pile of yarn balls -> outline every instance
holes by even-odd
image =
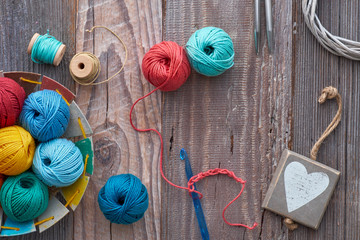
[[[84,160],[80,151],[73,142],[60,138],[66,130],[70,117],[70,110],[62,96],[53,90],[44,90],[35,92],[26,97],[25,91],[18,83],[11,79],[3,77],[0,80],[0,203],[6,215],[14,221],[22,222],[34,219],[41,215],[46,209],[48,205],[49,195],[48,187],[63,187],[71,185],[80,177],[84,170]],[[234,52],[233,43],[229,35],[220,28],[212,27],[205,27],[195,32],[188,41],[184,49],[175,42],[165,41],[155,45],[145,54],[142,64],[142,72],[147,80],[162,91],[172,91],[176,90],[185,83],[191,72],[191,67],[197,72],[206,76],[218,76],[234,65]],[[98,198],[99,205],[106,218],[115,223],[130,224],[142,218],[148,207],[148,194],[145,187],[138,178],[130,174],[123,174],[110,178],[100,192]]]
[[[234,65],[234,51],[233,42],[229,35],[222,29],[215,27],[205,27],[193,33],[186,44],[185,49],[174,42],[170,41],[164,41],[153,46],[145,55],[142,62],[142,71],[146,79],[153,85],[163,91],[172,91],[176,90],[185,83],[191,72],[191,67],[197,72],[203,75],[211,77],[217,76],[223,73]]]
[[[188,41],[185,48],[172,41],[164,41],[153,46],[145,55],[142,62],[142,70],[143,74],[148,81],[158,89],[162,91],[174,91],[181,87],[187,80],[191,72],[191,67],[197,72],[206,76],[217,76],[223,73],[234,65],[234,52],[233,43],[230,37],[224,30],[214,27],[205,27],[195,32]],[[105,217],[113,223],[124,224],[130,224],[137,221],[142,218],[148,207],[148,194],[145,187],[138,178],[131,174],[122,174],[116,176],[110,177],[105,185],[99,192],[98,199],[99,206]]]
[[[208,76],[218,76],[233,66],[234,52],[233,43],[230,37],[224,30],[214,27],[206,27],[195,32],[188,41],[185,49],[174,42],[170,41],[164,41],[153,46],[144,56],[142,63],[142,70],[144,77],[157,88],[150,93],[158,89],[162,91],[174,91],[181,87],[187,80],[191,72],[191,67],[201,74]],[[101,189],[98,195],[98,200],[99,206],[105,217],[111,222],[121,224],[130,224],[137,221],[142,218],[148,207],[148,194],[146,188],[137,177],[131,174],[123,174],[111,177]]]
[[[49,198],[48,187],[62,187],[71,185],[80,177],[84,170],[84,162],[81,152],[72,141],[60,138],[65,132],[69,122],[70,116],[69,106],[60,94],[51,90],[43,90],[34,92],[26,97],[24,89],[15,81],[6,77],[0,77],[0,193],[0,203],[7,217],[14,221],[23,222],[35,219],[47,209]]]

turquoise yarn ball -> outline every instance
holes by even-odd
[[[98,196],[98,200],[99,206],[104,215],[110,222],[120,224],[130,224],[135,222],[142,218],[144,214],[148,207],[148,193],[146,187],[142,183],[139,178],[131,174],[123,174],[110,177],[106,183],[101,189]]]
[[[225,31],[219,28],[213,27],[206,27],[196,31],[192,36],[191,36],[186,45],[186,50],[189,61],[191,65],[197,72],[206,76],[217,76],[223,73],[234,65],[233,58],[234,60],[234,51],[232,39],[230,37]]]
[[[67,104],[60,94],[54,91],[50,90],[41,90],[43,91],[38,91],[31,94],[27,97],[24,103],[22,111],[20,115],[20,123],[22,127],[29,131],[32,136],[36,139],[41,142],[47,141],[62,136],[67,128],[70,117],[70,112],[69,108]]]
[[[17,222],[23,222],[31,220],[36,218],[39,216],[47,209],[48,205],[49,196],[48,189],[33,173],[29,172],[25,172],[19,175],[8,177],[5,181],[1,188],[0,195],[0,200],[4,213],[5,211],[6,216]]]
[[[84,170],[84,164],[82,155],[79,149],[73,142],[66,139],[54,139],[47,142],[41,143],[37,146],[33,160],[32,170],[38,178],[48,186],[63,187],[68,186],[72,184],[80,177]]]

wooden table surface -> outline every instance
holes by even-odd
[[[252,231],[226,225],[221,218],[222,209],[240,190],[239,184],[224,175],[208,178],[198,183],[198,188],[205,196],[202,202],[211,239],[360,239],[359,162],[360,153],[359,100],[360,64],[331,54],[322,48],[305,25],[301,9],[301,1],[273,1],[273,17],[275,36],[275,52],[269,56],[266,42],[264,17],[262,23],[260,55],[255,55],[253,31],[254,27],[253,0],[79,0],[2,0],[0,6],[0,69],[7,71],[29,71],[44,74],[64,84],[77,94],[76,101],[86,115],[94,131],[95,170],[80,206],[56,225],[42,234],[37,233],[11,239],[74,239],[78,240],[153,239],[201,239],[192,201],[187,192],[173,188],[163,181],[159,172],[160,142],[156,134],[134,132],[127,116],[134,100],[154,89],[141,74],[141,60],[150,47],[164,40],[173,40],[183,46],[194,31],[205,26],[216,26],[224,29],[233,38],[235,49],[235,66],[219,77],[209,78],[193,72],[187,82],[178,91],[163,93],[157,92],[138,104],[133,115],[139,128],[154,127],[161,130],[164,138],[165,173],[174,183],[186,186],[185,166],[179,159],[179,150],[184,147],[188,152],[194,173],[218,167],[229,169],[248,182],[243,196],[229,208],[227,215],[230,221],[252,224],[255,219],[260,225]],[[282,223],[283,218],[260,208],[283,149],[288,148],[308,157],[312,146],[336,113],[336,104],[330,101],[320,106],[316,100],[322,89],[329,85],[337,86],[343,98],[344,110],[341,123],[322,145],[317,160],[339,170],[341,176],[319,229],[315,231],[302,226],[292,233]],[[104,218],[97,204],[97,194],[109,176],[128,172],[139,176],[149,191],[150,203],[144,218],[134,224],[125,226],[112,224]],[[128,61],[122,73],[109,83],[93,87],[78,86],[72,81],[68,71],[69,60],[76,52],[89,51],[100,57],[102,71],[100,78],[104,79],[117,71],[124,61],[124,50],[116,38],[101,28],[90,34],[84,31],[95,25],[107,26],[117,32],[125,42],[129,51]],[[324,26],[334,34],[360,41],[359,0],[354,0],[318,1],[317,12]],[[27,45],[34,32],[45,34],[47,30],[68,46],[65,56],[59,67],[34,64],[26,52]],[[262,15],[264,16],[264,4],[262,0]]]

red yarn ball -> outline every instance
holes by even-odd
[[[165,91],[172,91],[176,90],[185,83],[190,74],[191,69],[185,50],[180,46],[176,43],[171,41],[164,41],[160,43],[153,46],[145,55],[142,62],[142,71],[145,77],[150,83],[156,87],[160,87],[160,90]]]
[[[2,174],[0,174],[0,191],[3,184],[7,177],[8,176],[6,176]]]
[[[18,83],[13,80],[9,78],[4,77],[0,77],[0,127],[2,128],[8,126],[14,125],[21,111],[26,95],[24,90]]]

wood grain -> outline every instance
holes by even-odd
[[[76,34],[76,52],[89,51],[99,57],[101,64],[101,74],[99,80],[103,80],[117,72],[123,63],[125,52],[120,42],[111,33],[101,29],[97,29],[91,34],[84,31],[95,25],[102,25],[108,27],[118,34],[124,41],[128,49],[128,60],[123,72],[108,83],[97,86],[78,86],[77,91],[77,103],[86,115],[94,131],[93,135],[95,156],[94,164],[95,164],[94,172],[85,195],[79,207],[74,214],[74,239],[160,239],[160,213],[161,189],[159,184],[160,176],[158,169],[160,142],[156,134],[138,133],[130,127],[129,118],[130,107],[135,100],[151,90],[152,86],[143,78],[140,68],[142,57],[150,47],[161,40],[162,27],[161,12],[162,6],[160,1],[129,0],[91,1],[80,0]],[[102,215],[97,202],[97,195],[100,189],[109,177],[120,173],[131,173],[139,177],[146,186],[149,193],[149,207],[143,219],[131,225],[122,225],[112,224]],[[161,93],[159,92],[136,105],[134,116],[136,125],[141,128],[154,127],[161,130]]]
[[[261,7],[262,24],[260,56],[255,56],[253,30],[253,1],[219,0],[82,0],[41,1],[21,0],[2,0],[0,7],[0,70],[37,72],[57,80],[78,94],[76,101],[94,129],[95,169],[84,198],[75,213],[71,213],[56,225],[40,235],[36,233],[14,239],[201,239],[192,202],[187,193],[169,186],[161,179],[158,168],[160,143],[156,134],[134,132],[130,126],[128,116],[131,105],[139,97],[153,89],[142,76],[140,66],[142,57],[151,46],[163,39],[172,40],[184,45],[193,32],[204,26],[218,26],[228,32],[234,41],[236,55],[234,67],[219,77],[208,78],[193,72],[186,84],[176,91],[162,94],[158,92],[137,105],[134,115],[136,125],[142,128],[153,127],[162,130],[165,142],[165,173],[173,182],[184,186],[187,182],[183,163],[179,159],[179,151],[183,146],[188,152],[194,173],[218,167],[227,168],[248,182],[243,196],[229,208],[226,216],[232,222],[251,224],[255,220],[261,225],[252,231],[226,225],[221,218],[222,208],[240,191],[240,186],[225,175],[202,180],[197,186],[205,196],[202,201],[211,239],[360,239],[360,187],[359,183],[360,132],[359,93],[360,63],[337,57],[323,49],[307,28],[303,20],[300,1],[273,1],[273,19],[275,31],[275,51],[271,56],[267,52],[263,1]],[[260,208],[283,149],[288,148],[307,157],[312,146],[336,113],[336,104],[330,101],[321,106],[316,101],[322,89],[329,85],[337,86],[343,98],[344,110],[342,122],[323,144],[318,155],[318,161],[342,172],[339,181],[319,229],[315,231],[302,226],[294,232],[287,231],[281,217]],[[150,206],[143,219],[133,225],[123,226],[109,223],[102,215],[97,204],[97,194],[110,175],[129,172],[138,175],[147,187],[150,195]],[[102,66],[101,80],[112,75],[123,65],[124,52],[120,43],[109,33],[100,29],[91,34],[84,32],[94,25],[105,25],[119,34],[128,46],[129,58],[123,73],[107,84],[94,87],[75,86],[68,72],[68,65],[75,52],[89,51],[99,56]],[[359,0],[337,1],[318,1],[317,13],[323,25],[334,34],[360,41]],[[59,67],[32,63],[26,52],[27,43],[35,32],[45,34],[46,30],[67,45],[66,55]]]
[[[0,6],[0,69],[6,71],[26,71],[40,73],[52,78],[60,82],[68,88],[74,90],[74,86],[67,69],[71,56],[73,56],[75,51],[75,0],[55,0],[43,1],[21,0],[2,0]],[[58,68],[51,65],[41,65],[32,62],[30,57],[26,52],[29,41],[35,32],[42,34],[46,33],[48,28],[51,35],[62,41],[68,46],[64,57]],[[70,213],[58,223],[48,230],[41,234],[37,233],[11,238],[12,239],[73,239],[73,213]]]
[[[318,231],[314,231],[303,227],[293,233],[293,239],[360,239],[359,206],[359,186],[358,182],[360,178],[358,161],[360,154],[358,147],[360,139],[359,120],[359,77],[360,63],[335,56],[326,51],[316,40],[303,22],[299,1],[297,5],[296,18],[296,49],[295,54],[297,58],[294,71],[295,80],[294,87],[293,117],[294,121],[293,134],[293,151],[309,156],[310,149],[317,139],[321,135],[336,113],[337,107],[335,102],[328,101],[321,106],[316,100],[323,88],[330,85],[337,87],[342,96],[344,109],[341,123],[322,145],[317,158],[318,161],[340,171],[341,176]],[[334,1],[330,2],[318,1],[317,13],[323,25],[333,34],[359,41],[359,34],[360,22],[358,18],[360,2],[353,1]]]
[[[34,234],[24,237],[29,239],[160,239],[160,190],[157,166],[159,155],[159,141],[156,136],[136,133],[129,124],[128,116],[131,104],[152,88],[141,75],[140,62],[145,52],[154,44],[161,41],[162,11],[161,1],[75,1],[48,1],[44,3],[37,1],[9,1],[3,1],[0,10],[0,54],[3,56],[0,61],[0,68],[6,71],[19,70],[39,72],[55,79],[75,91],[74,85],[68,72],[68,66],[71,58],[77,51],[92,51],[99,57],[102,64],[102,79],[114,73],[123,64],[124,52],[119,41],[106,31],[96,30],[94,34],[85,33],[85,29],[91,28],[95,24],[108,26],[120,35],[128,46],[129,56],[125,71],[111,82],[97,87],[76,87],[77,102],[86,114],[94,130],[95,156],[95,171],[82,202],[75,214],[71,214],[54,227],[42,234]],[[150,205],[144,219],[135,224],[128,226],[112,225],[104,218],[97,205],[97,194],[109,176],[129,172],[137,175],[148,188],[150,196]],[[33,64],[26,52],[26,47],[34,32],[45,33],[47,28],[58,39],[62,39],[67,46],[66,55],[59,67]],[[153,126],[161,130],[160,92],[137,105],[135,119],[139,127]]]
[[[198,184],[198,189],[205,195],[202,201],[211,239],[263,239],[286,238],[286,232],[280,220],[273,214],[261,210],[261,202],[264,197],[273,172],[280,158],[281,150],[287,147],[290,137],[292,45],[292,1],[276,1],[273,10],[275,18],[276,46],[275,53],[269,57],[266,45],[265,26],[262,21],[262,30],[261,55],[255,56],[253,29],[253,1],[214,0],[204,1],[168,0],[166,5],[165,40],[174,40],[183,46],[193,32],[205,26],[215,26],[223,29],[233,38],[235,50],[235,66],[219,77],[209,78],[193,72],[186,84],[176,91],[164,94],[163,131],[165,142],[166,157],[165,162],[166,175],[177,184],[185,185],[187,181],[184,170],[184,165],[179,159],[179,151],[183,146],[188,152],[194,173],[218,167],[229,169],[248,182],[243,196],[228,209],[227,218],[232,222],[239,222],[251,225],[255,219],[261,226],[251,231],[241,228],[228,226],[222,221],[221,214],[226,204],[236,196],[240,189],[239,185],[231,179],[223,176],[208,178]],[[174,188],[163,183],[161,239],[201,239],[191,199],[186,192]],[[262,4],[262,16],[264,16],[264,8]]]

